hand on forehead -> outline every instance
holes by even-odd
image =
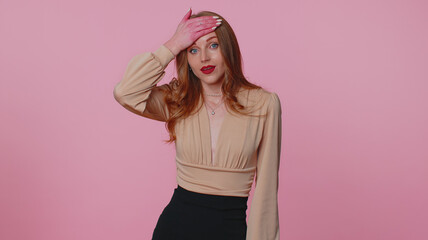
[[[217,34],[215,32],[211,32],[211,33],[206,34],[197,39],[192,45],[192,46],[195,45],[203,45],[207,42],[211,41],[212,40],[217,40]]]
[[[221,25],[222,21],[219,16],[203,16],[190,18],[192,11],[191,8],[185,15],[179,24],[176,31],[174,35],[165,45],[176,55],[181,51],[187,48],[196,42],[200,39],[204,40],[204,37],[210,33],[215,35],[214,30]]]

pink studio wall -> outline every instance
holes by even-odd
[[[252,81],[278,93],[282,102],[283,114],[283,139],[279,189],[281,240],[427,240],[428,196],[428,107],[428,58],[427,2],[414,0],[341,1],[337,0],[263,1],[138,1],[134,0],[116,1],[87,0],[65,1],[0,1],[0,134],[0,240],[84,240],[149,239],[161,211],[169,201],[176,184],[175,179],[174,146],[161,143],[168,137],[163,123],[145,119],[124,109],[113,99],[113,88],[121,79],[129,60],[138,53],[155,50],[172,36],[178,23],[190,6],[195,11],[213,10],[228,19],[235,30],[243,53],[245,74]],[[163,82],[169,81],[174,75],[174,64],[170,64]]]

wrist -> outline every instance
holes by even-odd
[[[165,44],[164,42],[164,46],[168,48],[171,52],[172,54],[173,52],[174,56],[177,56],[180,51],[177,47],[176,44],[175,44],[170,40],[168,40]]]

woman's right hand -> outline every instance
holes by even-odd
[[[203,16],[189,19],[192,13],[192,9],[190,9],[183,18],[179,24],[175,33],[171,39],[164,44],[176,57],[179,52],[193,44],[196,40],[205,35],[215,30],[215,28],[221,24],[221,19],[217,16]]]

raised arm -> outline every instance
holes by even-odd
[[[163,45],[161,45],[154,53],[148,52],[137,55],[131,59],[127,67],[123,79],[115,87],[113,92],[115,98],[123,107],[136,114],[149,118],[161,121],[166,121],[169,115],[167,107],[164,100],[164,94],[161,88],[168,88],[167,84],[158,87],[157,84],[163,77],[165,73],[165,69],[169,63],[174,59],[174,55],[168,48]]]
[[[189,19],[192,12],[190,8],[179,24],[175,33],[172,38],[162,45],[154,52],[148,52],[137,55],[129,62],[123,78],[115,87],[113,92],[115,98],[123,107],[136,114],[149,118],[161,121],[166,121],[169,117],[169,112],[164,99],[165,91],[169,88],[169,84],[165,84],[157,86],[158,82],[163,78],[167,66],[177,54],[188,47],[200,37],[213,31],[218,25],[217,17],[209,16],[205,16]]]

